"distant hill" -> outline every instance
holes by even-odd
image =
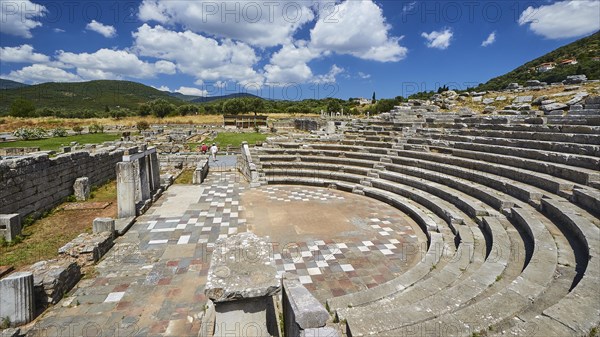
[[[177,98],[184,101],[191,102],[203,96],[188,95],[182,94],[178,92],[176,92],[162,91],[164,92],[168,94],[168,95],[172,97]]]
[[[14,89],[23,87],[27,87],[28,85],[26,84],[10,80],[0,78],[0,90],[9,89]]]
[[[235,93],[233,94],[226,95],[220,96],[215,96],[199,97],[191,101],[191,102],[198,103],[205,103],[220,100],[225,100],[235,98],[256,98],[263,99],[260,97],[252,94],[246,93]]]
[[[527,63],[504,75],[492,79],[476,88],[476,90],[494,90],[505,89],[508,84],[515,82],[521,84],[530,79],[534,79],[549,83],[563,81],[568,75],[585,74],[588,79],[600,79],[600,45],[600,31],[591,35],[559,48]],[[553,69],[546,72],[539,72],[535,69],[543,63],[552,62],[558,63],[567,59],[576,59],[578,64],[570,65],[558,65]]]
[[[183,101],[157,89],[136,82],[108,80],[98,80],[96,81],[69,83],[46,83],[2,91],[0,102],[0,114],[7,113],[12,102],[18,97],[22,97],[32,101],[38,109],[42,108],[57,109],[76,112],[85,110],[96,111],[104,111],[107,106],[111,111],[118,107],[136,111],[141,103],[161,98],[180,106]]]

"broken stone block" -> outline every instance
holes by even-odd
[[[282,303],[285,326],[285,336],[301,337],[306,330],[323,328],[326,324],[329,318],[329,314],[325,308],[301,283],[294,275],[288,275],[282,280],[283,288]]]
[[[272,296],[280,290],[280,283],[277,277],[277,270],[271,257],[272,250],[268,241],[264,238],[259,237],[252,233],[241,233],[234,236],[217,240],[212,256],[204,293],[215,303],[268,296]]]
[[[104,232],[114,233],[115,229],[115,220],[111,218],[97,218],[93,220],[93,232],[94,234],[98,234]]]
[[[33,289],[34,280],[31,272],[16,272],[0,280],[0,318],[5,319],[7,317],[12,326],[16,326],[28,323],[32,321],[34,317],[34,298]]]
[[[0,214],[0,237],[4,236],[5,240],[9,242],[15,240],[17,236],[21,235],[22,228],[21,223],[20,214]]]

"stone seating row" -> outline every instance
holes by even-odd
[[[563,201],[563,202],[567,202],[568,203],[566,200],[562,199],[559,199]],[[365,167],[369,167],[367,166],[366,166],[363,162],[362,165],[364,165]],[[357,159],[357,161],[359,160],[363,160],[361,159]],[[366,172],[364,170],[361,172]]]
[[[541,273],[544,275],[549,275],[550,279],[552,279],[552,277],[553,273]],[[477,293],[475,292],[467,292],[467,293],[472,295],[473,297],[477,295]],[[371,327],[373,326],[372,322],[367,326]],[[463,294],[466,292],[462,292],[460,293],[464,295],[462,296],[468,296]],[[545,263],[542,265],[546,266],[549,264]],[[362,317],[362,314],[360,314],[358,315]],[[532,235],[537,235],[535,234],[529,234]],[[481,290],[483,291],[483,287]],[[453,300],[457,300],[456,298]],[[447,306],[446,306],[447,308],[449,307]],[[361,326],[360,323],[359,326]],[[441,297],[444,298],[446,297]],[[444,306],[440,307],[441,308]],[[556,252],[556,249],[555,250]]]
[[[545,141],[564,143],[576,143],[592,145],[600,145],[600,134],[578,133],[545,132],[537,131],[522,131],[502,130],[479,129],[472,129],[456,130],[455,132],[460,135],[469,136],[484,137],[506,139],[514,139],[527,140],[539,142],[547,142]],[[429,130],[422,130],[425,132]]]
[[[413,164],[423,168],[444,172],[448,170],[454,175],[469,179],[474,179],[478,182],[495,189],[503,191],[526,202],[538,202],[545,191],[570,197],[575,183],[549,175],[511,166],[496,163],[492,163],[475,159],[454,156],[446,154],[419,151],[393,150],[390,156],[384,153],[376,153],[370,149],[328,144],[313,145],[310,149],[306,146],[301,147],[296,143],[294,148],[288,147],[289,151],[300,151],[304,155],[318,155],[332,157],[338,157],[342,155],[346,158],[363,159],[378,161],[386,159],[391,162],[404,165]],[[594,190],[585,186],[579,186],[582,195]],[[274,148],[272,149],[264,149],[265,153],[274,153],[282,151]],[[538,189],[531,189],[532,185]]]
[[[411,138],[407,140],[408,144],[412,140],[419,140],[424,138],[457,142],[474,143],[512,147],[554,152],[563,153],[569,153],[577,155],[600,157],[600,145],[594,145],[578,143],[570,143],[566,141],[549,141],[525,139],[479,136],[460,135],[455,133],[444,134],[426,133],[422,132],[418,134],[419,138]]]
[[[467,293],[472,295],[473,297],[477,295],[477,292],[467,292]],[[548,274],[550,275],[550,279],[552,279],[552,277],[553,273]],[[373,325],[371,324],[367,325],[371,327]],[[482,290],[483,291],[485,287],[480,289]],[[461,292],[461,294],[466,294],[463,292]],[[289,174],[291,172],[288,172],[288,176]],[[464,295],[462,296],[466,296],[468,295]],[[444,298],[446,297],[442,297],[440,298]],[[548,264],[543,264],[546,265]],[[360,314],[359,316],[361,316]]]

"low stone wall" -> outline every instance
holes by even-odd
[[[0,161],[0,214],[18,213],[22,217],[33,213],[38,214],[57,206],[68,196],[74,193],[73,186],[76,179],[80,177],[88,177],[91,185],[100,185],[115,178],[115,164],[121,160],[125,149],[115,149],[115,147],[108,147],[104,149],[100,149],[93,153],[82,151],[62,154],[52,158],[45,154],[33,155],[25,157]]]
[[[321,125],[317,119],[310,119],[306,118],[304,119],[295,119],[294,122],[294,127],[299,130],[308,131],[316,131],[320,129]]]
[[[8,147],[10,148],[0,148],[0,156],[22,156],[22,155],[34,152],[40,151],[40,147],[16,147],[12,148]]]
[[[199,162],[206,158],[206,155],[196,154],[167,155],[161,154],[159,156],[160,168],[161,172],[173,170],[186,169],[195,169]]]

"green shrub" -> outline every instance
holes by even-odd
[[[39,139],[47,136],[47,134],[45,130],[41,128],[35,127],[30,128],[26,127],[21,127],[13,132],[14,136],[23,140]]]
[[[71,129],[75,132],[80,135],[82,133],[83,129],[83,127],[79,126],[75,126]]]
[[[149,123],[146,121],[139,121],[138,123],[137,121],[136,127],[138,130],[138,131],[142,132],[141,131],[149,129],[150,127]]]
[[[68,134],[67,130],[65,128],[61,127],[57,127],[51,131],[52,136],[55,137],[66,137]]]
[[[104,133],[104,126],[101,125],[97,123],[94,123],[88,127],[89,133],[94,133],[92,134],[99,133]]]

